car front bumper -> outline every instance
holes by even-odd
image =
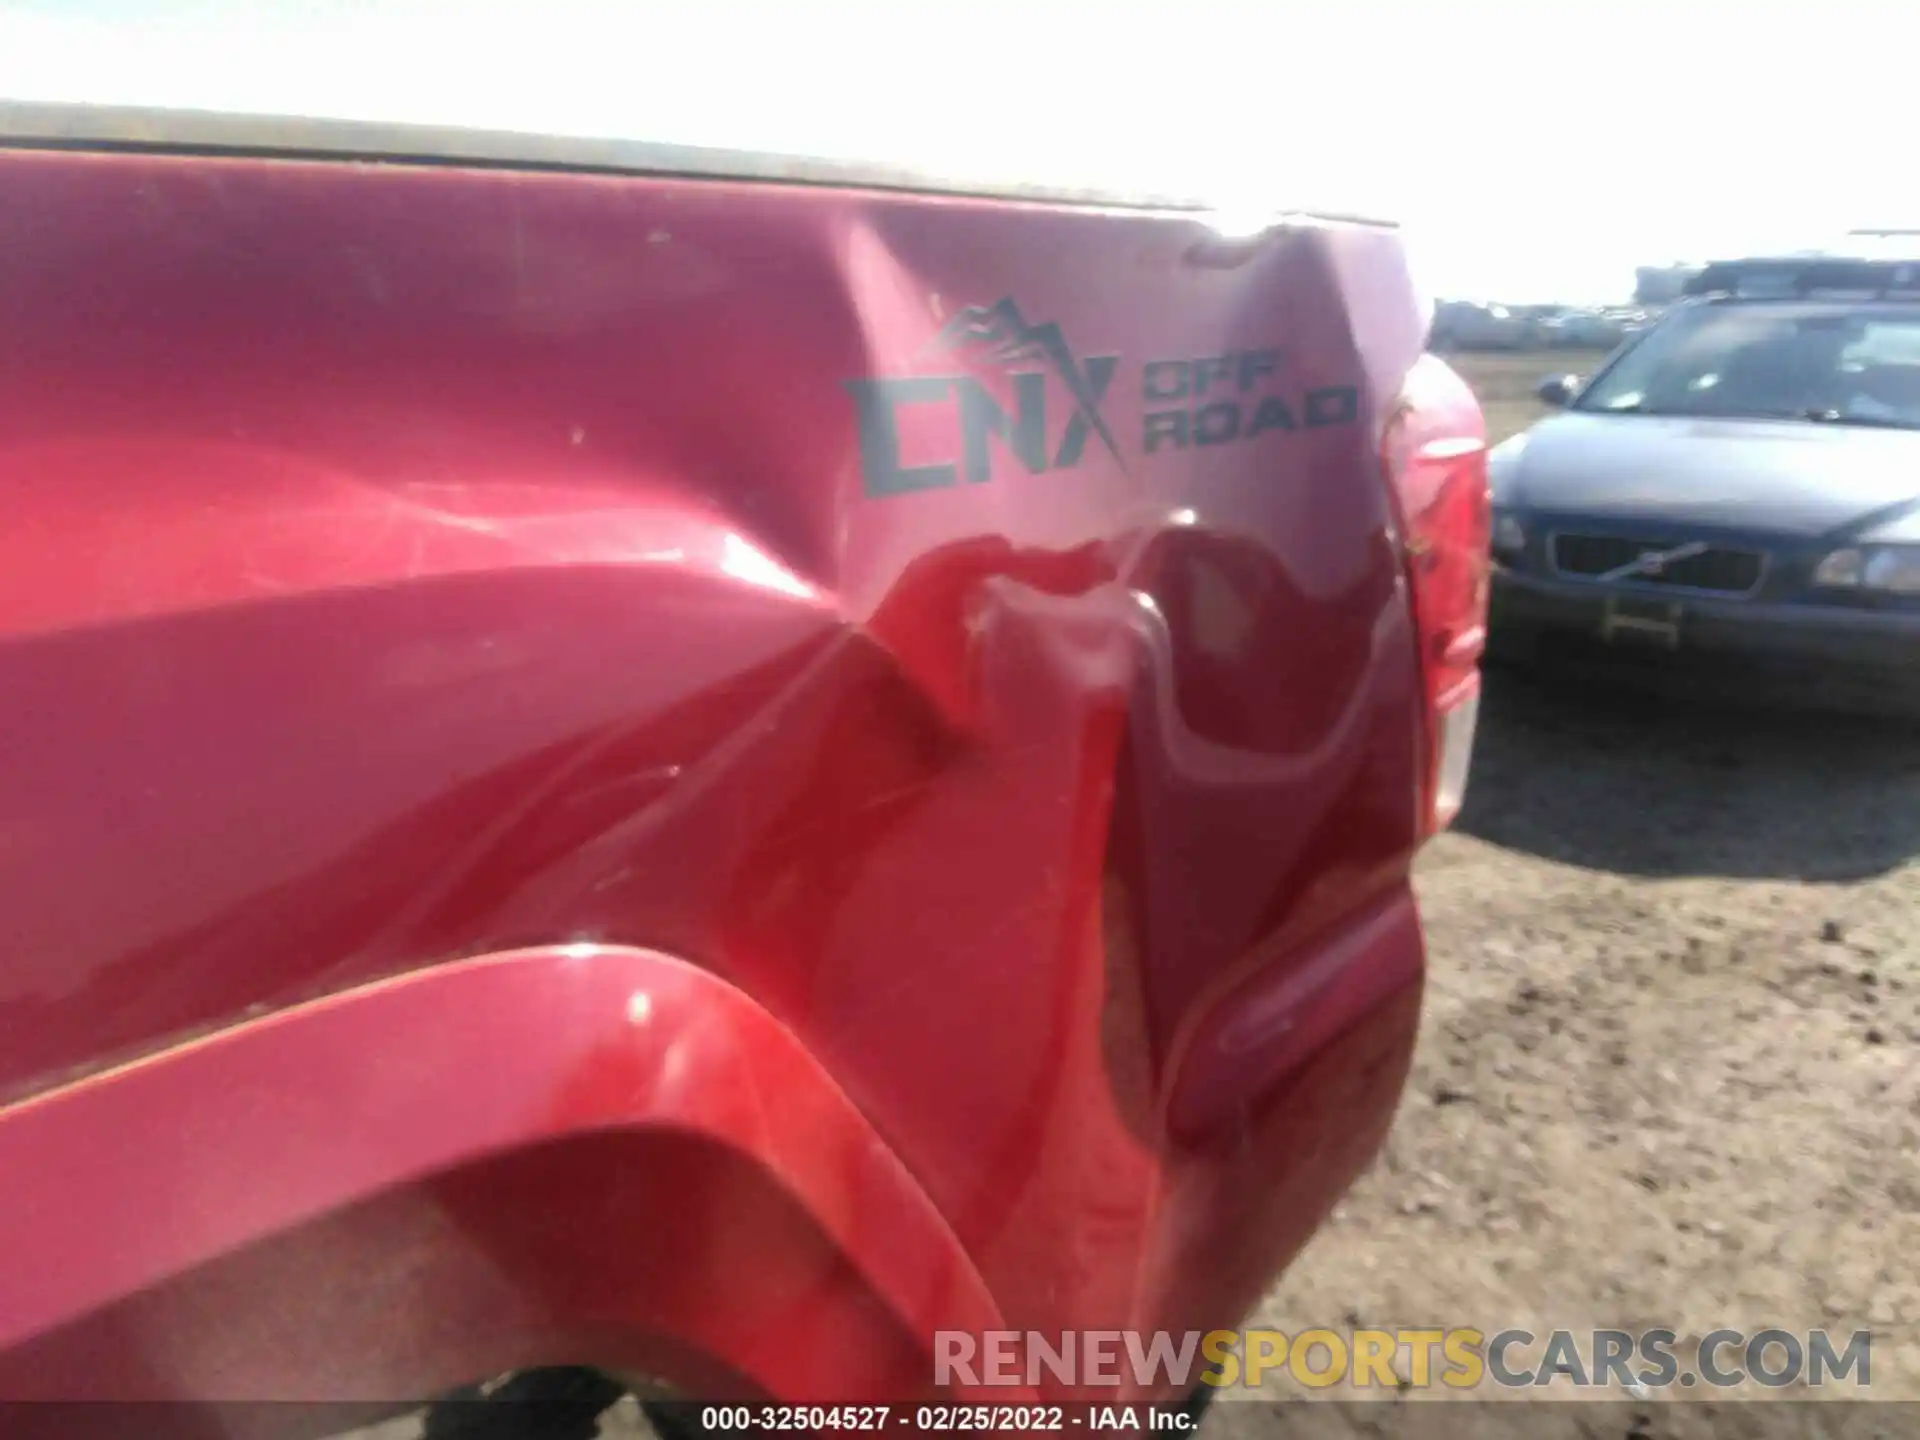
[[[1781,684],[1801,698],[1847,704],[1892,700],[1904,710],[1920,700],[1920,612],[1856,609],[1722,599],[1689,592],[1666,595],[1542,577],[1495,566],[1490,611],[1490,652],[1493,658],[1606,666],[1710,684]],[[1634,619],[1656,614],[1671,618],[1672,631],[1634,627]]]

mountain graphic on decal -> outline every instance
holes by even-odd
[[[1069,392],[1080,415],[1095,432],[1117,462],[1121,459],[1116,441],[1099,412],[1099,394],[1086,375],[1057,323],[1030,324],[1010,296],[990,306],[968,306],[948,321],[930,343],[928,350],[976,355],[1004,366],[1020,360],[1039,360],[1049,367]]]

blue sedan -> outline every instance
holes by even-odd
[[[1920,699],[1920,265],[1746,262],[1710,267],[1692,283],[1692,296],[1609,360],[1589,381],[1555,380],[1542,385],[1542,398],[1566,408],[1491,452],[1494,568],[1491,645],[1498,656],[1643,661],[1683,674],[1780,679],[1819,698]]]

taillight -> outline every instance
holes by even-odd
[[[1419,647],[1426,706],[1426,760],[1421,810],[1426,835],[1444,829],[1458,813],[1467,781],[1480,693],[1479,664],[1485,645],[1490,559],[1490,516],[1484,420],[1470,389],[1442,360],[1424,355],[1410,371],[1382,432],[1382,461],[1400,509],[1411,601]]]

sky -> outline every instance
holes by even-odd
[[[1239,0],[559,0],[0,0],[0,98],[130,104],[482,127],[768,150],[932,168],[958,175],[1205,196],[1232,213],[1320,209],[1402,222],[1422,281],[1433,294],[1519,301],[1626,299],[1636,265],[1820,244],[1854,226],[1920,226],[1920,170],[1912,164],[1916,15],[1891,2],[1518,4],[1508,0],[1336,0],[1300,5]]]

